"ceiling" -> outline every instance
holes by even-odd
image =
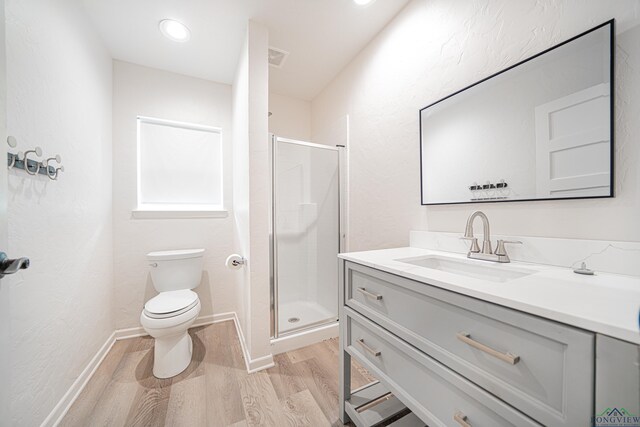
[[[282,69],[270,67],[270,91],[280,94],[307,100],[313,99],[350,61],[402,8],[410,0],[377,0],[366,6],[358,6],[350,0],[82,0],[93,23],[114,58],[147,66],[228,84],[233,82],[236,66],[244,40],[247,22],[251,19],[267,26],[269,30],[269,42],[271,46],[291,52]],[[159,21],[166,18],[175,19],[187,25],[191,31],[191,40],[186,43],[176,43],[163,37],[158,28]]]

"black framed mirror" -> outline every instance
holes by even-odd
[[[613,184],[614,20],[610,20],[420,109],[421,202],[425,205],[613,197]]]

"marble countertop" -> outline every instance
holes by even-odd
[[[640,345],[639,313],[640,309],[640,277],[597,272],[592,276],[580,275],[567,268],[520,262],[503,264],[467,259],[465,255],[410,247],[339,254],[340,258],[448,290],[573,326],[603,334]],[[533,270],[532,274],[503,282],[485,280],[414,265],[397,260],[435,255],[456,259],[507,270]]]

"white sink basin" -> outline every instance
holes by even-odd
[[[444,272],[490,281],[499,282],[505,282],[516,279],[536,273],[537,271],[514,266],[507,264],[494,263],[486,261],[470,260],[468,261],[455,258],[450,258],[442,256],[434,255],[414,258],[397,259],[397,261]]]

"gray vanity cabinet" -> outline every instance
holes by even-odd
[[[610,350],[600,351],[602,367],[594,363],[596,355],[596,334],[473,298],[347,261],[341,260],[340,322],[341,326],[341,400],[345,421],[350,414],[356,425],[364,425],[356,408],[351,406],[351,391],[344,385],[349,383],[350,356],[354,358],[378,378],[383,386],[413,412],[418,425],[489,426],[514,425],[589,426],[601,400],[595,389],[595,375],[615,377],[606,369],[617,369],[607,358],[615,357],[618,347],[608,342]],[[615,384],[603,394],[610,397],[621,389]],[[631,391],[638,392],[638,383],[625,378]],[[373,405],[365,407],[370,411],[376,409]],[[636,406],[624,401],[631,409]],[[608,406],[621,404],[612,401]],[[598,340],[611,339],[598,336]]]

